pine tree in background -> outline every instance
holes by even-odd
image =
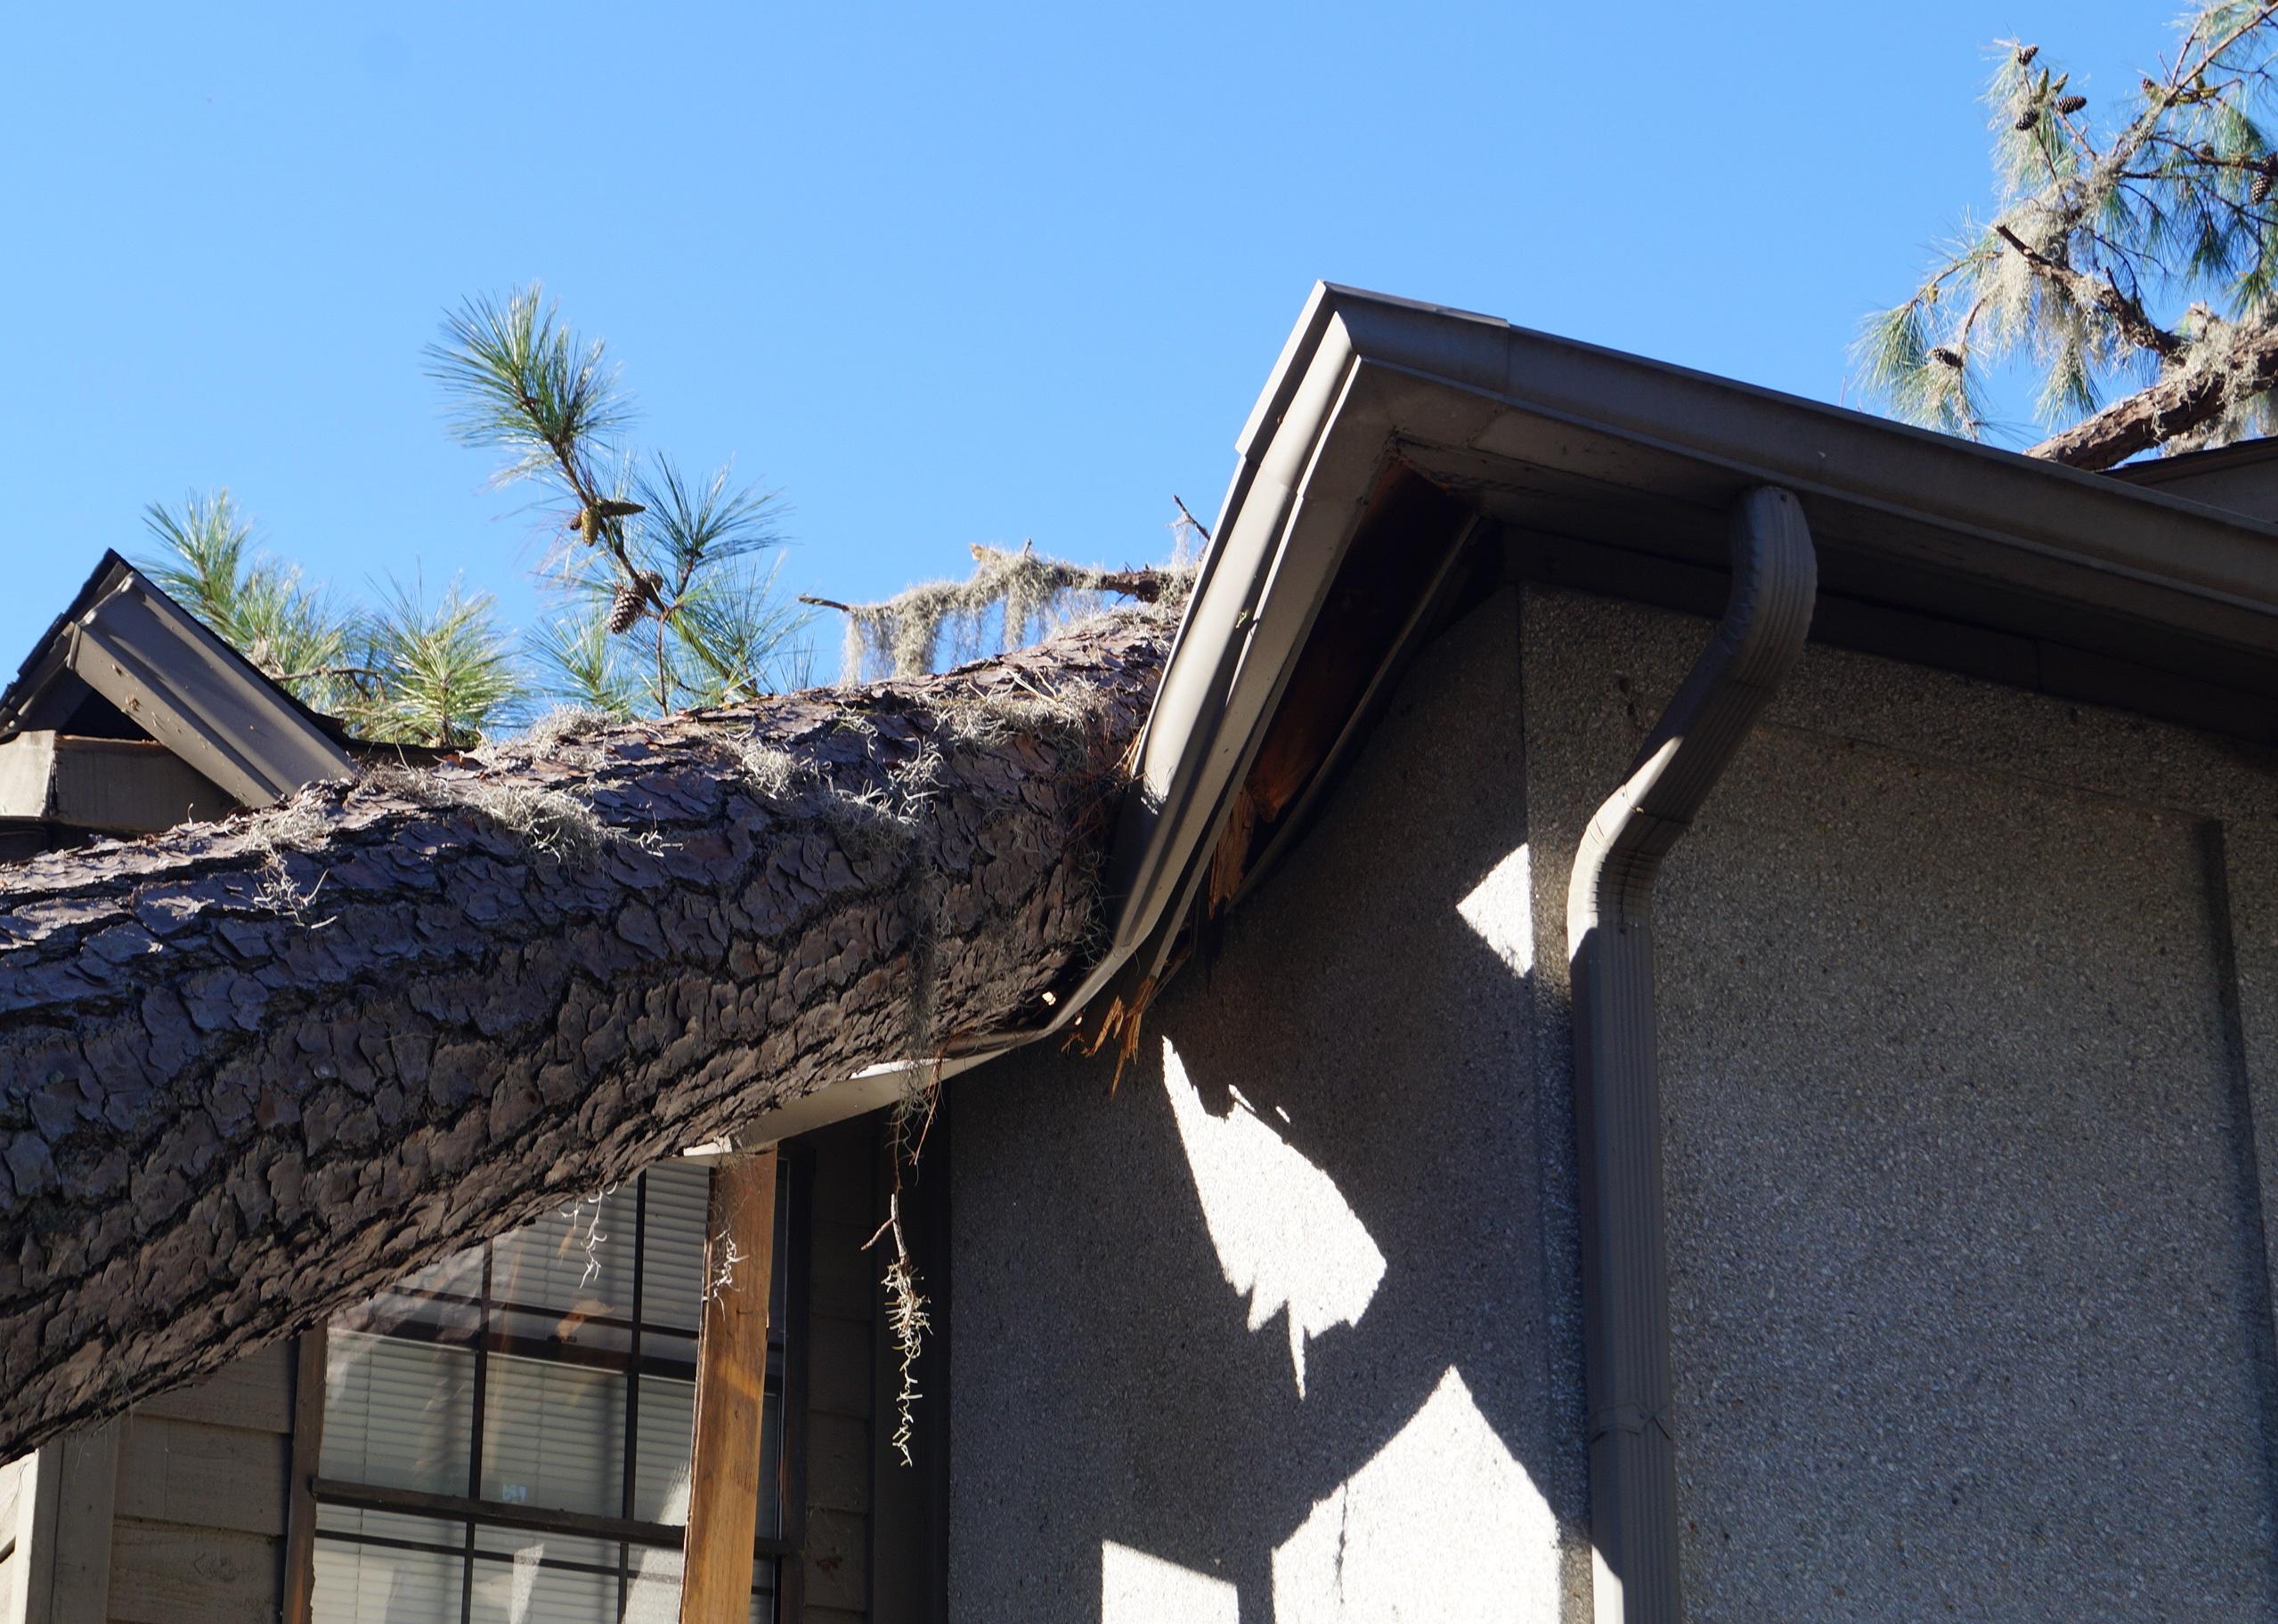
[[[536,482],[561,538],[542,569],[556,610],[529,641],[552,694],[614,714],[655,715],[803,686],[809,664],[804,613],[778,596],[765,554],[780,545],[777,494],[733,485],[728,469],[694,479],[663,455],[629,453],[620,440],[635,415],[600,341],[581,339],[534,284],[500,301],[473,297],[447,317],[442,340],[429,348],[430,372],[453,398],[453,427],[464,443],[507,452],[497,483]]]
[[[266,674],[313,710],[338,718],[357,736],[376,742],[466,749],[516,720],[526,697],[526,686],[515,670],[511,646],[487,594],[464,594],[455,583],[431,609],[421,592],[391,582],[370,611],[344,607],[256,546],[249,523],[224,489],[209,496],[191,493],[178,511],[155,502],[146,511],[146,524],[162,550],[138,562],[145,573]]]
[[[777,495],[732,485],[728,470],[693,479],[664,456],[629,457],[615,442],[633,417],[600,343],[578,339],[533,286],[503,303],[471,299],[446,319],[443,341],[430,349],[431,370],[452,394],[461,440],[511,452],[499,483],[533,479],[550,491],[561,540],[541,568],[553,611],[517,647],[487,594],[466,592],[455,582],[431,605],[423,590],[387,582],[370,609],[343,605],[263,550],[228,491],[191,495],[178,510],[152,503],[145,517],[160,551],[140,562],[154,581],[297,698],[370,741],[466,749],[521,722],[540,694],[624,716],[651,716],[804,686],[810,662],[803,612],[778,594],[768,552],[779,545]]]
[[[2278,429],[2278,158],[2262,128],[2278,44],[2278,0],[2225,1],[2188,14],[2174,59],[2141,82],[2106,119],[2032,44],[2002,41],[2000,65],[1988,91],[2000,191],[1992,222],[1966,227],[1943,261],[1906,302],[1869,318],[1855,352],[1860,383],[1901,418],[1976,439],[1989,433],[1984,387],[1992,371],[2024,360],[2041,375],[2037,410],[2045,426],[2065,426],[2027,452],[2079,467],[2105,468],[2147,450],[2206,447]]]

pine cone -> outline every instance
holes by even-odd
[[[1929,353],[1931,358],[1949,367],[1958,369],[1964,365],[1964,359],[1958,351],[1949,346],[1940,345],[1932,349]]]
[[[2022,45],[2016,49],[2015,61],[2020,67],[2029,66],[2036,57],[2039,49],[2038,45]]]
[[[595,545],[599,538],[600,526],[604,521],[627,517],[647,511],[643,504],[618,499],[603,499],[589,507],[582,508],[572,522],[572,526],[588,545]]]
[[[630,630],[640,617],[647,597],[646,582],[625,581],[619,584],[613,597],[606,629],[612,635],[621,635]]]
[[[2268,200],[2274,187],[2274,182],[2278,182],[2278,178],[2268,168],[2265,168],[2255,179],[2250,188],[2250,203],[2258,207]]]
[[[2037,107],[2018,115],[2012,126],[2020,133],[2032,130],[2039,120],[2039,110]]]
[[[2068,116],[2079,112],[2088,104],[2086,95],[2071,94],[2056,101],[2055,107],[2059,114]]]

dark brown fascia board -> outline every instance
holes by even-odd
[[[1127,958],[1158,964],[1203,868],[1233,786],[1241,782],[1381,468],[1395,457],[1422,467],[1508,524],[1547,516],[1563,530],[1611,510],[1640,572],[1722,563],[1724,516],[1743,491],[1772,484],[1796,493],[1821,544],[1826,588],[1883,610],[1934,616],[2141,669],[2208,678],[2210,694],[2278,692],[2278,528],[2090,474],[1466,313],[1325,284],[1315,288],[1238,442],[1238,468],[1145,733],[1109,874],[1119,904],[1108,960],[1072,1005],[1081,1005]]]
[[[313,715],[117,554],[109,552],[25,662],[16,679],[0,697],[0,736],[61,719],[43,716],[43,706],[76,705],[91,688],[207,778],[248,806],[269,805],[313,781],[353,775],[350,759]]]
[[[1542,468],[1721,511],[1739,488],[1777,482],[1843,520],[1832,531],[1814,514],[1814,532],[1862,556],[1923,570],[1950,581],[1957,601],[1979,586],[2011,589],[2073,609],[2098,610],[2271,655],[2278,646],[2278,526],[2111,478],[1478,317],[1326,287],[1315,294],[1323,342],[1333,323],[1360,364],[1396,369],[1412,378],[1412,396],[1390,402],[1398,434],[1522,468]],[[2100,622],[2082,621],[2086,646],[2103,633]]]

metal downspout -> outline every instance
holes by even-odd
[[[1574,1001],[1594,1584],[1597,1624],[1680,1624],[1679,1544],[1664,1198],[1663,1131],[1656,1050],[1651,909],[1657,873],[1802,650],[1817,594],[1816,556],[1802,508],[1787,491],[1765,485],[1743,495],[1731,517],[1732,587],[1724,618],[1641,749],[1624,784],[1597,810],[1579,847],[1568,892],[1568,933]]]

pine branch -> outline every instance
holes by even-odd
[[[2063,288],[2077,304],[2104,310],[2126,340],[2169,361],[2181,358],[2185,341],[2152,322],[2137,301],[2123,293],[2108,273],[2102,282],[2031,248],[2006,223],[1997,223],[1993,229],[2038,275]]]
[[[1015,550],[975,544],[970,548],[977,567],[968,581],[924,582],[881,603],[850,605],[802,594],[800,602],[838,610],[847,617],[846,681],[859,681],[865,670],[881,670],[902,679],[923,676],[933,670],[945,629],[952,634],[952,647],[976,655],[987,628],[997,628],[1002,649],[1024,643],[1032,622],[1050,625],[1071,594],[1113,593],[1154,606],[1182,603],[1196,578],[1193,569],[1149,567],[1107,570],[1073,564],[1037,555],[1030,544]]]
[[[1900,416],[1975,438],[1986,420],[1975,391],[1987,369],[2030,356],[2039,374],[2036,413],[2052,426],[2080,417],[2077,430],[2052,436],[2036,451],[2097,466],[2127,453],[2111,446],[2217,442],[2261,430],[2274,410],[2259,361],[2261,336],[2278,296],[2278,157],[2258,116],[2278,90],[2272,53],[2278,0],[2216,0],[2197,7],[2174,54],[2142,80],[2141,96],[2100,131],[2087,118],[2088,102],[2033,44],[2007,40],[1987,93],[2000,183],[1997,222],[1981,238],[1955,247],[1906,304],[1869,318],[1853,351],[1860,380]]]
[[[2115,402],[2081,422],[2029,448],[2025,454],[2074,467],[2097,469],[2110,468],[2133,456],[2193,434],[2218,420],[2238,402],[2278,387],[2278,327],[2266,327],[2250,337],[2236,342],[2222,364],[2189,369]]]

